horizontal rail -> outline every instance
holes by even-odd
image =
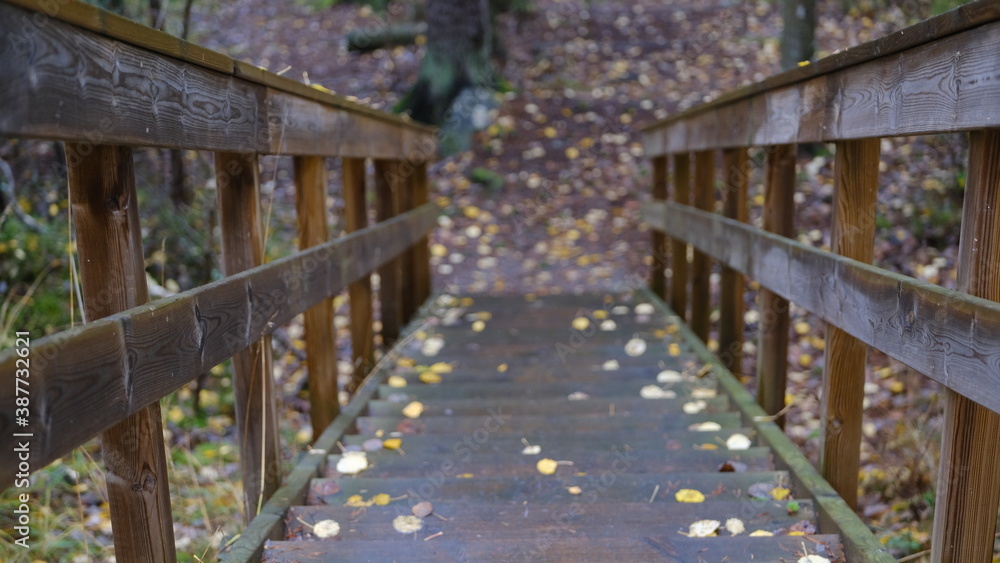
[[[800,69],[793,70],[660,121],[643,130],[643,144],[648,157],[708,149],[841,140],[954,132],[1000,126],[1000,79],[1000,20],[1000,4],[992,0],[972,3],[882,39],[846,51]]]
[[[642,214],[651,227],[688,242],[701,251],[757,281],[765,287],[866,343],[989,409],[1000,412],[1000,304],[917,280],[811,247],[723,217],[672,202],[655,201],[644,206]]]
[[[11,451],[17,446],[13,433],[33,433],[31,466],[37,468],[48,464],[109,427],[163,397],[322,300],[338,293],[409,247],[434,227],[439,210],[434,204],[426,204],[380,224],[170,298],[144,305],[32,343],[30,388],[33,404],[27,426],[15,425],[14,410],[0,411],[0,450]],[[12,485],[17,466],[16,456],[0,457],[0,490]],[[13,381],[17,356],[9,351],[0,356],[0,378]],[[13,405],[15,385],[0,386],[0,404]]]
[[[282,154],[407,159],[417,162],[429,160],[436,150],[435,132],[431,128],[362,105],[232,59],[82,3],[32,0],[4,0],[0,5],[0,69],[0,135],[50,139],[97,144],[113,144],[269,154]]]

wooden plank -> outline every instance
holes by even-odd
[[[423,159],[433,155],[436,148],[432,137],[425,133],[417,134],[402,127],[398,119],[386,120],[372,114],[386,115],[373,111],[363,114],[350,113],[341,108],[322,104],[310,99],[272,89],[267,89],[267,104],[269,119],[269,152],[275,154],[338,156],[361,158],[365,157],[395,159],[416,158]]]
[[[822,394],[820,469],[823,475],[851,508],[857,508],[858,476],[862,430],[864,389],[867,345],[828,322],[826,329],[825,355]],[[831,251],[869,265],[873,261],[877,194],[879,178],[880,139],[838,142],[836,148],[833,220],[831,232]]]
[[[274,382],[272,376],[271,343],[268,335],[233,355],[233,390],[237,428],[237,440],[242,471],[245,521],[249,522],[281,483],[280,440],[276,423]],[[264,248],[260,211],[259,169],[256,155],[229,153],[215,153],[218,206],[222,238],[222,269],[226,275],[233,275],[263,264]]]
[[[666,299],[667,291],[665,269],[667,265],[667,239],[661,231],[653,230],[651,243],[650,286],[654,294]],[[654,200],[667,200],[667,160],[665,156],[652,159],[652,196]]]
[[[334,420],[339,412],[337,350],[334,328],[333,298],[327,298],[304,313],[304,321],[310,405],[310,421],[315,433],[325,428]],[[329,237],[326,200],[326,176],[325,159],[317,156],[307,156],[293,158],[295,177],[299,246],[302,250],[328,242]]]
[[[683,319],[688,318],[687,313],[688,303],[687,298],[688,276],[688,244],[682,239],[675,237],[671,239],[671,246],[670,251],[672,276],[670,306]],[[687,153],[674,154],[674,201],[686,205],[690,204],[690,190],[691,184],[690,157]]]
[[[743,354],[744,310],[744,277],[733,269],[723,266],[720,287],[720,305],[719,346],[716,352],[722,362],[730,371],[740,373]],[[748,222],[747,188],[751,171],[746,148],[726,149],[723,154],[724,192],[724,215],[741,222]]]
[[[383,346],[389,346],[397,340],[403,323],[401,303],[402,293],[401,265],[399,258],[389,261],[378,270],[380,281],[380,305],[381,331]],[[400,214],[399,204],[400,200],[396,194],[402,188],[399,184],[400,179],[397,171],[398,161],[375,159],[374,164],[374,177],[376,212],[376,219],[381,222]]]
[[[179,148],[251,151],[266,147],[267,135],[263,88],[218,72],[169,58],[52,20],[38,27],[29,12],[0,2],[0,34],[11,38],[0,51],[0,108],[0,134],[19,137],[37,137],[87,143],[108,143]],[[73,3],[74,10],[83,5]]]
[[[13,432],[31,432],[37,439],[32,448],[33,467],[43,467],[128,416],[153,403],[326,298],[336,294],[403,250],[409,242],[435,227],[439,209],[431,204],[391,220],[257,268],[55,335],[32,341],[33,410],[26,428],[15,424],[13,410],[0,409],[0,447],[9,450],[16,446]],[[0,457],[0,487],[10,486],[17,470],[14,456]],[[6,350],[0,354],[0,377],[14,379],[16,354]],[[0,386],[0,405],[14,405],[14,386]],[[59,411],[58,418],[44,414]]]
[[[707,255],[696,250],[691,265],[691,313],[690,324],[693,331],[706,343],[709,338],[711,304],[710,297],[710,285],[711,261]],[[712,211],[715,201],[715,151],[702,151],[695,154],[694,187],[694,205],[700,210]]]
[[[758,294],[758,308],[760,315],[757,370],[757,400],[764,411],[771,415],[775,415],[784,409],[787,384],[787,375],[789,332],[789,302],[765,287],[761,287]],[[762,212],[763,228],[767,231],[786,237],[794,237],[794,195],[796,176],[796,145],[776,145],[767,148],[765,198]],[[783,428],[785,418],[782,414],[775,421],[778,426]]]
[[[797,560],[792,554],[801,552],[803,545],[808,545],[811,554],[819,550],[832,561],[838,560],[842,551],[835,536],[779,536],[768,538],[753,538],[744,536],[707,538],[686,538],[674,532],[643,536],[639,538],[592,538],[576,536],[569,525],[561,525],[558,515],[552,518],[554,529],[547,529],[530,538],[492,540],[483,538],[475,541],[449,540],[447,535],[428,541],[412,541],[405,543],[356,540],[352,541],[328,540],[316,542],[278,542],[270,545],[264,554],[264,563],[317,563],[329,561],[332,554],[349,561],[405,561],[409,563],[434,563],[458,561],[654,561],[666,563],[683,563],[700,561],[751,561],[755,563],[784,563]],[[420,531],[411,540],[427,538]]]
[[[413,272],[412,289],[417,307],[421,306],[431,295],[432,287],[432,274],[429,238],[425,236],[415,241],[413,249],[413,261],[414,265]],[[411,193],[412,207],[418,207],[425,204],[429,201],[429,185],[425,161],[413,165],[414,169],[411,179],[409,189]]]
[[[994,2],[985,1],[972,3],[912,27],[803,67],[783,73],[650,125],[643,131],[647,157],[685,150],[698,150],[755,144],[780,144],[961,131],[1000,124],[1000,114],[989,100],[997,97],[1000,85],[986,77],[996,75],[1000,62],[993,55],[1000,44],[1000,10]]]
[[[69,144],[67,148],[68,178],[77,243],[80,255],[80,276],[83,292],[82,297],[87,319],[96,320],[142,304],[148,301],[132,152],[131,148],[118,146]],[[176,560],[161,413],[158,403],[153,403],[104,431],[101,440],[114,538],[116,558],[126,561],[172,562]],[[132,386],[131,375],[127,371],[118,383],[127,388]],[[37,402],[39,389],[34,388],[34,396]]]
[[[369,275],[349,285],[349,300],[351,323],[351,341],[353,373],[349,391],[353,392],[361,383],[375,362],[374,357],[374,338],[371,279]],[[342,174],[344,205],[344,219],[346,232],[351,233],[366,227],[368,223],[368,214],[365,177],[365,159],[343,158],[342,163]]]
[[[677,123],[666,126],[675,130],[660,133],[667,139],[651,143],[651,148],[662,146],[663,153],[740,146],[848,140],[880,136],[900,136],[963,131],[1000,124],[1000,112],[992,102],[1000,95],[1000,84],[987,78],[1000,72],[1000,61],[993,55],[1000,47],[1000,23],[992,23],[915,49],[794,84],[766,91],[690,116],[682,127]]]
[[[692,244],[851,335],[991,410],[1000,411],[1000,345],[994,336],[1000,332],[1000,304],[943,288],[855,261],[692,208],[671,203],[650,203],[643,210],[647,222],[671,236],[684,237]],[[791,283],[793,279],[809,279],[812,283]]]
[[[933,561],[950,562],[988,560],[993,552],[996,513],[1000,500],[1000,473],[996,470],[1000,460],[995,439],[1000,433],[1000,414],[950,390],[947,395],[932,544]],[[970,154],[960,242],[957,289],[995,302],[1000,300],[1000,276],[997,272],[997,265],[1000,261],[1000,215],[997,211],[1000,200],[1000,129],[974,132],[970,137]]]
[[[400,285],[399,290],[399,300],[401,323],[404,325],[410,322],[418,307],[415,290],[415,262],[414,247],[412,246],[400,255],[399,260]],[[397,185],[394,194],[396,201],[395,206],[398,214],[409,210],[413,207],[412,188],[412,182],[413,166],[404,161],[396,163],[396,172],[398,176]],[[414,245],[419,241],[413,241]]]
[[[896,560],[872,534],[868,527],[819,474],[813,466],[802,454],[800,450],[760,407],[744,387],[700,342],[690,329],[682,324],[679,328],[679,334],[691,347],[699,359],[714,366],[712,371],[721,389],[725,391],[744,416],[760,443],[774,449],[776,467],[789,472],[794,490],[809,492],[819,516],[818,528],[820,533],[840,534],[848,561],[863,561],[873,563],[889,563]],[[746,225],[716,216],[722,221],[748,229]],[[653,303],[666,310],[654,297]]]

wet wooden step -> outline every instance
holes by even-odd
[[[399,436],[404,451],[424,454],[437,453],[451,453],[464,458],[468,455],[488,452],[518,454],[526,447],[522,440],[526,439],[532,444],[540,445],[544,453],[559,447],[600,450],[617,448],[629,448],[638,451],[682,452],[681,456],[709,445],[724,450],[726,441],[730,436],[738,433],[752,438],[753,432],[747,428],[725,428],[719,431],[707,432],[685,431],[653,432],[624,435],[620,433],[604,431],[582,432],[554,432],[550,430],[542,430],[527,436],[495,434],[491,435],[484,429],[483,433],[415,434],[408,435],[387,433],[383,437]],[[348,446],[360,446],[367,440],[377,437],[373,434],[351,434],[343,437],[342,443]]]
[[[732,518],[738,519],[744,528],[744,535],[761,529],[779,536],[794,531],[810,531],[815,517],[811,501],[796,501],[796,510],[790,514],[788,501],[723,501],[700,504],[629,503],[589,502],[581,498],[580,502],[552,504],[514,503],[473,504],[449,502],[432,503],[434,514],[423,518],[423,528],[417,536],[424,537],[440,532],[443,538],[469,540],[487,537],[491,539],[530,539],[546,534],[568,537],[611,538],[630,536],[652,536],[668,533],[687,533],[693,522],[708,519],[723,523]],[[318,539],[310,527],[324,520],[333,520],[341,525],[340,540],[412,541],[412,535],[398,533],[392,527],[393,519],[400,515],[410,515],[413,503],[408,499],[401,499],[384,506],[372,506],[360,511],[357,507],[337,506],[293,507],[286,518],[286,539]],[[725,537],[733,535],[723,527],[718,536]]]
[[[392,478],[384,479],[360,477],[318,478],[311,481],[308,504],[344,505],[352,495],[361,495],[366,498],[382,493],[395,497],[409,495],[432,501],[445,500],[468,502],[484,502],[525,501],[533,503],[575,501],[566,488],[579,485],[584,496],[597,492],[603,502],[646,502],[650,500],[675,503],[675,493],[680,489],[695,489],[713,500],[737,500],[746,497],[751,486],[768,484],[776,487],[789,482],[787,473],[782,471],[733,473],[678,473],[666,475],[635,474],[610,472],[599,474],[577,475],[572,465],[559,466],[554,475],[537,475],[525,477],[491,477],[461,476],[457,471],[434,478]]]
[[[366,434],[374,434],[381,430],[385,432],[398,431],[404,434],[471,433],[483,428],[491,434],[505,434],[514,433],[522,436],[541,430],[556,432],[592,431],[631,432],[661,432],[669,430],[682,430],[701,423],[714,422],[723,427],[733,428],[741,425],[741,414],[734,412],[686,414],[652,415],[646,414],[635,416],[624,414],[610,416],[606,414],[562,415],[515,415],[507,413],[500,408],[495,408],[485,416],[421,416],[415,419],[403,417],[359,417],[357,421],[358,432]]]
[[[574,393],[584,393],[593,398],[625,397],[630,398],[641,398],[640,391],[643,387],[656,383],[647,381],[569,381],[565,382],[539,383],[528,385],[515,385],[508,383],[469,383],[457,385],[448,385],[444,383],[433,385],[408,385],[404,387],[393,387],[389,385],[380,385],[377,397],[384,399],[394,395],[406,396],[412,400],[479,398],[498,399],[523,398],[567,398]],[[693,389],[715,389],[715,383],[712,378],[706,377],[694,383],[682,382],[664,386],[679,396],[691,396]]]
[[[671,563],[716,562],[765,563],[788,563],[796,561],[805,554],[818,554],[835,561],[843,555],[838,536],[828,535],[774,537],[770,538],[748,537],[686,538],[677,534],[662,533],[631,539],[541,535],[535,538],[518,540],[497,540],[481,537],[474,541],[450,540],[441,537],[420,541],[428,536],[417,533],[407,543],[366,541],[269,542],[265,549],[263,562],[272,563],[295,563],[328,562],[334,553],[337,560],[358,561],[436,563],[448,562],[489,561],[533,562],[537,561],[626,562],[653,561]]]
[[[664,451],[626,449],[615,446],[609,449],[596,450],[569,446],[556,446],[544,450],[536,455],[525,455],[521,453],[481,453],[460,458],[451,453],[446,454],[383,450],[365,453],[370,467],[360,474],[367,478],[420,477],[440,472],[454,475],[469,474],[486,477],[501,476],[538,476],[537,462],[544,458],[573,462],[572,468],[575,472],[596,473],[619,470],[631,473],[652,473],[663,474],[698,471],[710,473],[724,470],[769,471],[774,469],[769,448],[758,447],[736,451],[721,450],[689,451],[680,455],[666,456]],[[341,477],[336,468],[341,455],[332,455],[329,460],[326,477]]]
[[[451,400],[429,399],[423,402],[424,408],[421,416],[454,416],[487,415],[491,409],[499,409],[508,414],[634,414],[644,413],[655,414],[668,414],[683,413],[684,405],[691,402],[691,398],[652,400],[634,398],[567,400],[563,397],[552,399],[538,399],[492,400],[488,402],[474,399],[459,399]],[[400,416],[407,402],[392,402],[384,400],[376,400],[368,402],[368,415],[376,417],[393,416]],[[705,400],[705,412],[723,412],[729,409],[730,403],[727,396],[719,396]]]

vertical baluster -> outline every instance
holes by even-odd
[[[338,388],[337,350],[333,324],[334,320],[333,299],[328,297],[304,313],[304,321],[310,404],[310,417],[314,437],[318,437],[339,413]],[[317,156],[300,156],[293,159],[295,177],[299,246],[301,250],[328,242],[329,233],[326,209],[326,178],[325,159]]]
[[[349,285],[349,301],[351,321],[351,342],[353,369],[352,379],[349,389],[353,394],[374,364],[372,293],[370,274]],[[346,158],[342,159],[342,172],[345,226],[345,230],[349,233],[365,228],[368,223],[365,172],[365,160],[361,158]]]
[[[89,322],[148,302],[134,174],[132,151],[129,147],[67,144],[68,178],[80,261],[83,305]],[[117,561],[126,562],[171,562],[176,560],[160,405],[156,402],[102,433],[101,439]]]
[[[400,287],[400,318],[402,326],[407,324],[412,318],[418,306],[415,283],[416,245],[418,241],[414,241],[413,245],[399,255]],[[413,208],[413,196],[412,192],[414,169],[410,163],[405,161],[396,161],[397,184],[395,192],[397,214],[401,214]]]
[[[414,244],[414,272],[413,289],[417,306],[421,306],[431,293],[431,272],[429,239],[425,235]],[[414,171],[411,177],[411,184],[410,188],[413,207],[419,207],[429,201],[429,188],[425,161],[414,165]]]
[[[650,287],[653,293],[666,300],[667,291],[665,271],[667,256],[667,237],[663,232],[657,229],[652,229],[651,270]],[[652,160],[653,177],[652,182],[652,196],[654,200],[667,200],[667,156],[659,156]]]
[[[397,340],[403,324],[401,302],[402,289],[400,261],[398,257],[389,261],[378,270],[380,281],[380,296],[382,335],[383,345],[389,346]],[[374,160],[375,178],[376,220],[383,221],[398,215],[400,202],[397,193],[400,189],[396,161],[388,160]]]
[[[671,309],[683,319],[691,320],[687,313],[688,300],[687,296],[688,278],[688,244],[680,239],[672,239],[670,248],[672,276],[671,285]],[[689,153],[674,154],[674,199],[678,204],[690,205],[691,174]]]
[[[758,402],[768,414],[775,415],[784,409],[787,381],[787,365],[789,338],[789,302],[768,289],[761,287],[758,296],[758,306],[760,313],[757,372]],[[776,145],[767,148],[766,173],[763,213],[763,229],[787,237],[794,236],[794,199],[796,164],[796,145]],[[785,418],[782,414],[775,422],[783,427]]]
[[[820,455],[821,473],[851,507],[857,507],[857,491],[867,346],[845,332],[828,323],[826,327],[825,364],[822,395],[823,445]],[[874,251],[875,216],[878,181],[880,139],[864,139],[838,142],[836,149],[833,224],[831,235],[832,252],[863,262],[871,263]]]
[[[270,336],[266,336],[233,356],[234,382],[233,382],[237,435],[243,479],[245,509],[244,516],[248,522],[278,487],[280,482],[279,437],[276,424]],[[261,264],[264,253],[261,224],[258,162],[255,154],[215,153],[218,204],[222,237],[223,270],[225,275],[233,275]],[[253,312],[253,296],[248,294],[249,308]]]
[[[708,342],[710,327],[710,285],[711,261],[709,257],[702,252],[695,250],[691,267],[691,313],[690,326],[693,332],[704,342]],[[712,212],[715,199],[714,175],[715,171],[715,152],[711,150],[695,152],[694,193],[694,205],[699,209]]]
[[[744,288],[745,284],[743,275],[725,266],[722,271],[720,290],[721,295],[720,306],[719,345],[718,354],[721,362],[732,372],[738,373],[741,369],[744,323]],[[748,165],[747,150],[743,147],[724,150],[724,216],[743,222],[748,221],[747,195],[748,177]]]
[[[932,561],[950,563],[990,560],[993,552],[997,510],[1000,503],[1000,457],[995,442],[1000,434],[1000,415],[948,389],[947,396],[932,543]],[[970,136],[970,155],[961,229],[957,289],[993,301],[1000,301],[1000,277],[996,268],[1000,261],[1000,129],[973,132]]]

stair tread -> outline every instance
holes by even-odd
[[[593,398],[570,401],[563,397],[549,398],[513,399],[494,399],[487,402],[477,399],[428,399],[420,401],[424,404],[422,416],[485,415],[492,409],[498,408],[508,413],[517,414],[574,414],[641,413],[678,414],[683,412],[684,405],[692,401],[690,397],[685,398],[652,400],[639,398]],[[398,416],[407,403],[384,400],[373,400],[368,403],[368,416]],[[704,399],[707,412],[723,412],[729,409],[730,402],[725,395]]]

